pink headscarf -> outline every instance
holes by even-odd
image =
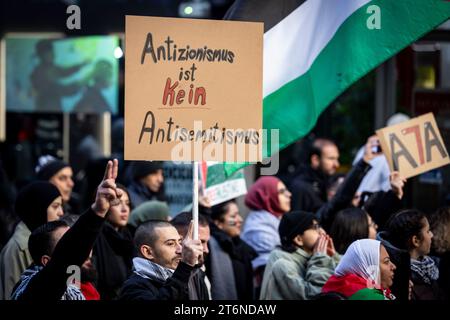
[[[281,209],[278,197],[278,191],[277,186],[280,181],[282,181],[277,178],[272,176],[263,176],[258,179],[252,186],[248,192],[245,198],[245,202],[246,206],[253,210],[265,210],[279,218],[285,212]]]

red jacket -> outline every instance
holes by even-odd
[[[100,295],[94,286],[89,282],[82,282],[80,286],[80,288],[82,292],[86,299],[87,300],[100,300]]]

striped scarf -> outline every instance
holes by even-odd
[[[25,270],[20,279],[19,284],[11,295],[11,300],[19,300],[21,296],[29,285],[31,279],[43,269],[43,266],[32,265],[31,267]],[[86,300],[80,289],[74,284],[70,284],[61,298],[61,300]]]
[[[438,279],[439,277],[439,270],[434,261],[430,256],[425,256],[420,260],[411,259],[411,270],[415,273],[427,284],[431,284],[431,282]]]
[[[138,257],[133,258],[133,272],[138,275],[144,278],[155,280],[159,282],[164,283],[167,279],[171,277],[174,271],[170,269],[161,266],[149,260]]]

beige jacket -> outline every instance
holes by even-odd
[[[33,262],[28,249],[28,239],[31,233],[27,226],[21,221],[16,227],[13,235],[0,253],[0,300],[10,300],[10,296],[14,287],[19,280],[21,275],[26,269]]]

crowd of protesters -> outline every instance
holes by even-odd
[[[235,198],[212,206],[202,201],[199,206],[198,239],[193,239],[192,211],[177,213],[170,212],[164,189],[164,171],[161,163],[141,161],[125,165],[115,160],[101,159],[86,170],[86,180],[82,195],[74,193],[73,171],[70,165],[51,156],[41,157],[36,166],[36,180],[16,191],[8,182],[4,171],[0,172],[2,234],[0,240],[0,299],[13,300],[242,300],[320,300],[441,300],[450,298],[450,208],[443,207],[431,215],[404,206],[403,197],[406,180],[397,172],[389,172],[386,166],[378,167],[378,158],[384,156],[376,148],[378,141],[373,135],[367,141],[350,171],[345,176],[335,177],[339,165],[339,149],[335,143],[326,139],[317,139],[313,142],[307,164],[298,168],[287,184],[275,176],[262,176],[249,187],[244,202],[250,212],[244,219]],[[363,188],[372,169],[376,170],[378,178],[371,178],[370,191]]]

